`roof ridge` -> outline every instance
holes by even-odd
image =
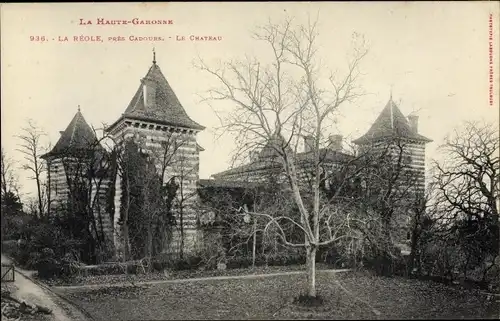
[[[75,119],[75,123],[72,129],[72,132],[70,138],[69,145],[71,146],[74,141],[75,131],[76,133],[76,128],[78,127],[78,123],[80,118],[81,115],[82,117],[80,110],[78,110],[74,118]]]

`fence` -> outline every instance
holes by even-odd
[[[14,282],[15,278],[15,270],[14,265],[10,264],[2,264],[1,267],[1,282]]]

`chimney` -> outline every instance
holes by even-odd
[[[416,133],[418,133],[418,118],[420,118],[416,115],[409,115],[408,117],[410,125],[410,128]]]
[[[251,150],[249,154],[250,158],[250,162],[252,162],[252,163],[257,161],[259,156],[259,151],[257,150]]]
[[[156,95],[156,83],[154,80],[147,78],[143,78],[142,80],[143,88],[143,92],[144,104],[146,108],[153,108],[155,107]]]
[[[311,152],[314,148],[314,137],[312,136],[304,136],[304,152]]]
[[[330,143],[329,144],[331,149],[335,151],[341,151],[342,149],[342,145],[343,137],[344,136],[336,134],[338,135],[333,135],[329,136]]]

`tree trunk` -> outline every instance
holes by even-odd
[[[51,214],[51,205],[52,201],[51,196],[51,177],[50,172],[47,168],[47,192],[46,190],[47,196],[47,218],[49,218]]]
[[[184,229],[183,210],[183,205],[181,200],[180,205],[179,215],[180,227],[180,241],[179,256],[181,260],[184,258]],[[182,194],[182,190],[181,193]],[[182,199],[182,195],[181,196]]]
[[[152,264],[153,244],[153,236],[151,220],[148,225],[147,242],[147,247],[148,245],[147,251],[148,251],[147,255],[148,265],[148,272],[151,272],[152,270]]]
[[[418,267],[417,260],[418,242],[420,238],[420,232],[416,226],[413,229],[411,237],[411,239],[410,260],[409,260],[411,265],[410,267],[410,271],[414,271],[413,270]],[[418,271],[419,269],[415,270]]]
[[[126,203],[124,208],[123,215],[123,225],[122,229],[123,233],[122,237],[123,243],[123,261],[126,262],[129,258],[130,255],[129,250],[129,229],[128,222],[130,207],[131,196],[130,187],[129,169],[127,168],[124,173],[125,178],[124,185],[126,192],[125,203]]]
[[[123,262],[126,262],[130,256],[129,249],[129,245],[128,247],[129,241],[129,235],[128,226],[129,225],[125,224],[123,226]]]
[[[308,296],[312,297],[316,297],[316,265],[315,267],[316,253],[317,250],[315,246],[314,248],[310,246],[306,248],[306,266],[307,270]]]
[[[39,210],[39,214],[40,218],[43,218],[43,210],[42,195],[40,178],[40,174],[38,173],[35,174],[37,188],[38,204]],[[35,160],[35,166],[37,166],[37,162]]]
[[[252,267],[255,268],[256,253],[257,233],[256,228],[257,230],[257,222],[256,218],[254,218],[253,231],[253,238],[252,255]]]

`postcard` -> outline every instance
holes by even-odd
[[[51,320],[112,320],[320,318],[490,318],[498,311],[499,150],[499,7],[497,2],[393,2],[259,2],[5,3],[1,5],[1,115],[2,177],[2,293],[11,293],[2,300],[2,316],[13,319],[29,312]],[[483,294],[475,295],[467,286],[474,286]],[[62,302],[54,293],[71,300]],[[26,301],[28,310],[19,307]]]

